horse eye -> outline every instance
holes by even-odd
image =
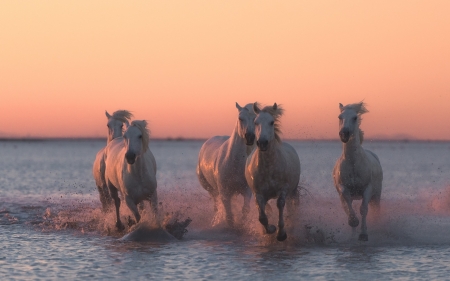
[[[356,121],[357,119],[357,117],[353,117],[353,120]]]
[[[271,120],[270,125],[274,125],[274,121],[272,121]]]
[[[142,135],[140,135],[139,138],[140,140],[142,137]]]

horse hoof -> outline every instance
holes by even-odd
[[[350,216],[348,220],[348,222],[349,226],[353,227],[357,227],[359,225],[359,221],[357,217],[355,216]]]
[[[123,231],[125,228],[121,222],[117,222],[116,225],[117,230],[119,231]]]
[[[267,234],[271,234],[275,233],[276,229],[277,228],[273,225],[268,225],[268,227],[266,229]]]
[[[283,241],[287,239],[287,235],[285,231],[283,235],[278,234],[280,235],[277,235],[277,240],[281,242],[282,241]]]
[[[360,234],[359,237],[359,241],[368,241],[368,234]]]
[[[130,216],[128,216],[128,220],[127,221],[128,227],[130,227],[134,225],[135,224],[137,223],[133,220],[132,220]]]

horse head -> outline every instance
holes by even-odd
[[[125,110],[117,110],[119,111],[115,111],[111,116],[106,110],[105,112],[106,118],[107,116],[108,138],[108,142],[114,139],[123,135],[123,123],[128,123],[128,120],[133,116],[129,111]]]
[[[279,121],[279,117],[283,114],[283,109],[275,103],[273,106],[267,106],[262,109],[260,109],[257,103],[253,103],[253,110],[257,115],[255,121],[255,130],[258,148],[262,151],[266,151],[273,140],[280,142],[279,134],[281,133]]]
[[[343,106],[342,104],[338,104],[341,112],[339,116],[338,115],[339,121],[339,134],[340,138],[343,143],[347,143],[350,138],[354,136],[356,131],[360,136],[360,140],[362,143],[362,131],[359,130],[359,126],[361,122],[361,115],[368,112],[363,102]]]
[[[252,109],[253,104],[248,104],[244,107],[241,107],[236,101],[236,109],[237,107],[239,113],[238,118],[238,133],[241,138],[245,139],[246,143],[246,145],[251,146],[254,144],[255,136],[255,126],[254,122],[256,115]]]
[[[149,132],[147,128],[147,122],[144,120],[133,120],[127,128],[123,136],[126,147],[125,160],[126,158],[127,163],[131,165],[134,164],[138,156],[142,155],[144,153],[148,150]]]

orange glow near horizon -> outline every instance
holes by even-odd
[[[0,137],[106,137],[105,110],[127,109],[133,112],[136,119],[148,119],[154,137],[204,138],[232,133],[237,116],[235,101],[242,105],[256,101],[266,104],[281,103],[287,111],[281,122],[285,138],[305,139],[314,138],[338,138],[338,105],[366,101],[370,112],[364,116],[362,127],[368,138],[404,138],[450,140],[450,16],[450,1],[421,2],[401,1],[356,2],[352,1],[162,1],[140,2],[106,1],[4,1],[0,3],[0,63]]]

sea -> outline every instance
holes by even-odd
[[[159,214],[165,222],[192,220],[181,239],[177,239],[156,226],[148,204],[144,204],[141,223],[133,225],[130,212],[124,203],[120,206],[121,218],[127,227],[121,233],[114,228],[115,217],[113,212],[102,212],[97,190],[92,174],[92,165],[96,154],[105,144],[105,140],[6,140],[0,141],[0,280],[374,280],[448,280],[450,275],[450,142],[416,141],[365,141],[364,146],[379,156],[384,174],[380,218],[372,217],[369,208],[368,225],[369,242],[358,241],[359,229],[354,230],[350,227],[333,183],[331,174],[334,164],[342,152],[342,144],[338,141],[285,141],[294,146],[301,160],[300,201],[295,213],[287,214],[287,240],[279,243],[273,235],[265,235],[259,222],[254,200],[247,222],[241,219],[242,198],[238,195],[233,201],[233,210],[238,227],[231,230],[224,222],[213,225],[213,201],[197,180],[195,168],[202,140],[152,140],[149,145],[157,161]],[[276,225],[278,212],[273,199],[268,206],[269,222]],[[354,201],[354,207],[358,214],[361,201]]]

